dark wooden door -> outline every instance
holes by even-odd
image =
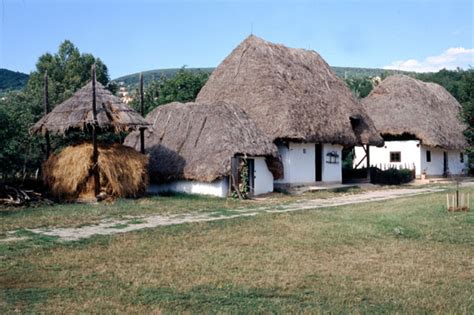
[[[322,181],[322,164],[323,160],[322,151],[322,144],[318,143],[320,144],[316,144],[315,151],[315,175],[315,180],[318,181]]]
[[[448,156],[447,152],[443,152],[443,174],[446,175],[447,175],[448,169],[449,169],[448,162]]]
[[[248,181],[249,191],[251,195],[253,195],[255,190],[254,191],[255,185],[255,163],[254,159],[247,159],[248,169]]]

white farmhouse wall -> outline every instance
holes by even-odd
[[[467,157],[468,156],[464,155],[464,162],[461,162],[460,155],[461,151],[457,150],[444,150],[440,148],[436,148],[425,146],[421,146],[421,171],[426,170],[427,175],[432,176],[439,176],[443,175],[444,169],[444,152],[447,152],[448,158],[448,166],[449,172],[453,175],[458,175],[463,174],[464,169],[467,167]],[[427,151],[431,151],[431,162],[428,162],[426,158]]]
[[[381,166],[385,168],[393,167],[397,168],[406,166],[409,168],[415,167],[417,176],[421,174],[420,140],[408,140],[406,141],[385,141],[384,146],[380,147],[370,146],[370,162],[372,166]],[[365,156],[365,152],[362,147],[355,147],[354,167],[358,164],[361,159]],[[401,162],[390,162],[390,152],[401,152]],[[357,168],[362,168],[367,166],[366,160]]]
[[[278,149],[282,160],[284,174],[283,178],[275,181],[275,183],[294,184],[314,183],[316,179],[316,143],[297,143],[291,142],[287,145],[278,145]],[[323,144],[322,149],[322,182],[342,182],[342,145]],[[334,164],[326,163],[327,159],[326,154],[335,150],[339,156],[338,163]]]
[[[264,157],[253,157],[254,161],[255,170],[254,175],[254,195],[258,195],[273,192],[273,183],[274,181],[272,173],[268,170],[267,164]]]
[[[189,181],[183,180],[173,182],[164,184],[153,184],[149,186],[148,191],[150,193],[175,192],[181,192],[195,194],[200,194],[221,197],[226,197],[228,193],[229,185],[229,181],[227,176],[223,178],[210,183],[206,182]]]
[[[278,149],[282,160],[284,171],[284,175],[283,179],[276,180],[275,183],[310,183],[315,181],[315,143],[299,143],[289,142],[288,147],[285,145],[278,145]]]
[[[322,161],[322,182],[342,182],[342,145],[323,144]],[[336,163],[326,163],[329,159],[327,156],[328,153],[335,151],[339,156]]]
[[[447,152],[448,156],[448,167],[451,174],[456,175],[462,174],[467,165],[467,156],[464,156],[464,163],[461,162],[460,155],[461,151],[455,150],[445,150],[440,148],[436,148],[420,145],[420,140],[408,140],[406,141],[385,141],[384,147],[370,147],[370,159],[371,165],[377,166],[379,165],[396,167],[408,165],[409,166],[415,165],[416,175],[419,177],[424,170],[428,176],[442,176],[444,171],[444,159],[443,152]],[[365,152],[362,147],[355,147],[355,151],[354,168],[364,156]],[[390,163],[390,152],[401,151],[401,163]],[[431,162],[427,162],[427,150],[431,151]],[[358,168],[366,167],[366,161],[364,161]]]

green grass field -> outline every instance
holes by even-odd
[[[102,236],[76,242],[61,242],[52,237],[34,236],[29,240],[12,243],[0,243],[0,313],[149,313],[154,312],[223,313],[319,313],[446,313],[469,314],[474,312],[474,213],[447,213],[445,209],[445,193],[439,193],[388,201],[297,212],[259,215],[255,217],[163,227],[112,236]],[[139,208],[140,213],[168,207],[173,212],[197,207],[207,209],[242,206],[239,201],[177,196],[118,202],[114,205],[91,207],[76,205],[65,205],[53,210],[48,208],[11,211],[2,215],[2,230],[34,226],[37,220],[41,226],[56,219],[63,225],[92,221],[105,215],[129,214],[140,203],[149,210]],[[81,219],[66,221],[66,217],[74,217],[77,211]]]

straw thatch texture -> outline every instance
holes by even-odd
[[[77,129],[82,130],[90,128],[93,124],[92,99],[92,80],[79,90],[71,97],[56,107],[48,114],[39,120],[30,130],[31,133],[44,133],[48,131],[53,134],[64,134],[70,130]],[[97,125],[100,130],[118,132],[135,130],[147,126],[146,121],[134,110],[121,102],[119,98],[113,95],[110,91],[106,90],[100,82],[96,82],[96,93]]]
[[[224,104],[214,105],[191,103],[180,103],[176,102],[160,106],[147,115],[146,120],[152,125],[145,133],[146,152],[150,155],[150,180],[159,183],[182,179],[209,182],[230,174],[231,170],[231,158],[236,155],[259,156],[266,156],[271,163],[274,176],[280,177],[282,168],[281,163],[278,158],[278,152],[276,146],[256,126],[241,109],[235,106]],[[133,132],[125,140],[124,144],[139,149],[140,143],[138,132]]]
[[[421,140],[423,144],[434,147],[439,147],[447,149],[465,149],[468,145],[462,132],[468,127],[461,122],[460,115],[461,106],[453,96],[441,86],[437,84],[423,82],[405,75],[394,75],[388,77],[369,94],[362,102],[377,128],[382,135],[388,135],[397,136],[405,134],[410,134]]]
[[[216,69],[198,95],[196,102],[215,103],[226,102],[238,105],[245,110],[258,126],[274,140],[281,139],[290,139],[298,141],[332,143],[351,145],[362,143],[382,145],[382,139],[376,131],[370,119],[342,80],[338,78],[328,65],[316,52],[302,49],[294,49],[265,41],[252,35],[242,42]],[[351,123],[351,116],[356,126],[355,132]]]
[[[51,155],[47,161],[43,164],[43,177],[44,181],[49,187],[55,196],[66,199],[95,199],[94,192],[94,185],[93,176],[91,176],[92,160],[92,144],[88,143],[66,147],[57,155]],[[147,169],[148,167],[148,157],[139,153],[133,149],[119,144],[113,144],[111,145],[98,145],[99,157],[98,161],[100,172],[101,191],[105,192],[107,195],[115,197],[135,197],[143,194],[146,190],[148,179]]]

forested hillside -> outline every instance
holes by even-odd
[[[17,90],[21,89],[25,87],[28,81],[29,76],[26,74],[19,72],[12,71],[7,69],[0,69],[0,94],[4,93],[4,92],[13,90]]]
[[[402,71],[381,69],[379,68],[367,68],[345,67],[332,67],[332,68],[340,78],[349,78],[360,79],[370,77],[380,77],[397,73],[407,73]],[[143,72],[144,80],[145,85],[154,80],[158,80],[161,78],[169,78],[175,76],[178,71],[183,68],[172,68],[170,69],[162,69],[150,70]],[[114,81],[119,82],[123,82],[126,87],[133,87],[138,85],[139,72],[133,74],[127,75],[116,78]],[[185,69],[193,73],[200,72],[210,73],[216,68],[187,68]]]

